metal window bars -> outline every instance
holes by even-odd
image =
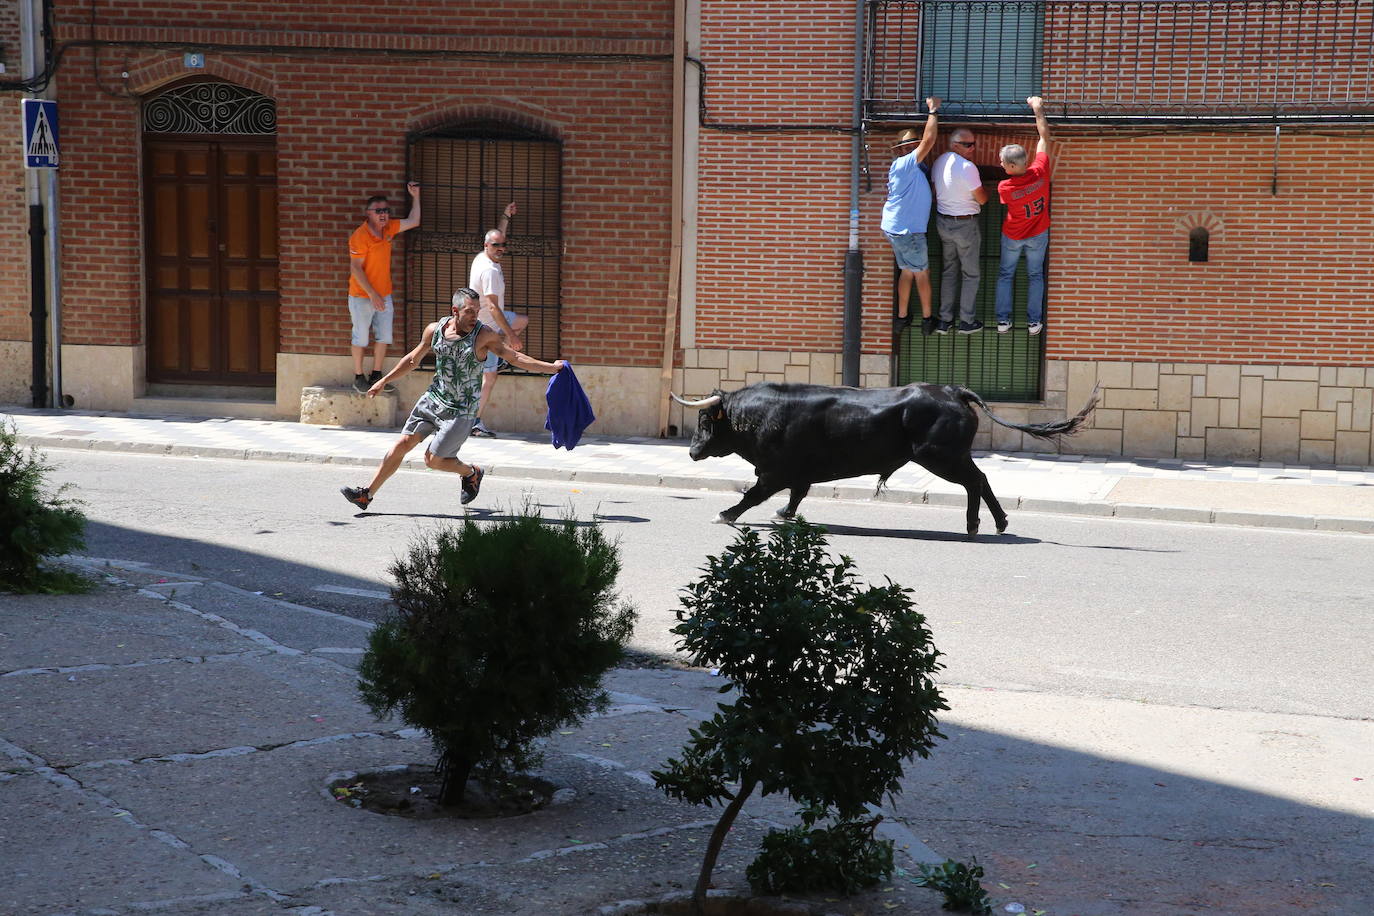
[[[529,325],[522,334],[525,354],[548,362],[560,356],[561,274],[561,146],[557,141],[503,125],[480,123],[412,138],[409,145],[409,176],[422,184],[422,223],[406,237],[407,345],[412,345],[427,324],[450,313],[451,294],[468,283],[472,260],[483,248],[484,232],[496,228],[506,205],[514,200],[519,211],[507,230],[509,246],[502,265],[506,281],[505,307],[529,317]]]

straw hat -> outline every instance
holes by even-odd
[[[898,147],[914,143],[919,143],[922,135],[917,131],[913,129],[907,129],[900,133],[897,140],[891,148],[895,149]]]

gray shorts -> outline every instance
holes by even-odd
[[[494,353],[489,352],[485,360],[483,367],[483,372],[495,372],[499,369],[501,358]],[[503,312],[508,323],[513,326],[518,314],[511,310],[505,309]],[[493,326],[492,329],[500,333],[499,328]]]
[[[357,347],[367,347],[370,330],[374,342],[388,344],[392,343],[394,310],[392,296],[388,295],[383,299],[385,307],[381,312],[373,308],[370,298],[349,296],[348,302],[352,325],[351,345]]]
[[[476,417],[469,415],[463,415],[439,404],[426,394],[418,400],[402,428],[402,433],[406,435],[419,435],[422,439],[432,434],[434,438],[427,448],[428,452],[438,458],[455,458],[468,437]]]
[[[928,260],[927,237],[925,232],[919,233],[897,234],[885,233],[893,249],[895,259],[899,267],[905,270],[920,272],[928,270]]]

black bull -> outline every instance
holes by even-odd
[[[738,454],[753,465],[758,478],[737,504],[720,513],[717,521],[732,523],[744,512],[784,489],[790,489],[789,503],[777,515],[791,518],[813,483],[876,474],[880,490],[891,474],[910,461],[944,479],[963,486],[968,493],[967,530],[970,537],[978,533],[980,497],[993,515],[999,533],[1006,531],[1007,517],[983,474],[972,461],[971,446],[978,427],[977,405],[996,423],[1047,440],[1077,432],[1097,404],[1096,390],[1080,413],[1063,421],[1040,424],[1016,424],[999,419],[976,393],[962,387],[920,383],[898,388],[870,389],[764,382],[726,393],[718,391],[698,402],[672,397],[684,406],[701,408],[698,428],[689,450],[693,460]]]

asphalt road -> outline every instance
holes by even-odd
[[[855,558],[860,576],[876,582],[887,576],[913,590],[947,662],[942,680],[949,684],[1210,708],[1356,719],[1374,719],[1374,673],[1367,661],[1374,630],[1368,592],[1368,538],[1336,534],[1014,513],[1008,535],[964,540],[960,510],[815,498],[802,506],[809,520],[828,526],[833,549]],[[385,614],[389,565],[413,538],[463,518],[455,479],[430,471],[400,471],[366,514],[344,502],[337,488],[366,482],[365,470],[327,465],[163,457],[49,450],[56,481],[72,483],[90,518],[86,555],[145,562],[157,568],[205,576],[289,601],[374,620]],[[633,648],[662,655],[673,654],[672,626],[680,589],[735,536],[731,528],[710,521],[732,498],[717,492],[510,479],[489,475],[469,518],[496,518],[529,499],[548,518],[596,519],[622,545],[622,592],[641,612]],[[761,506],[753,520],[764,525],[771,516]]]

